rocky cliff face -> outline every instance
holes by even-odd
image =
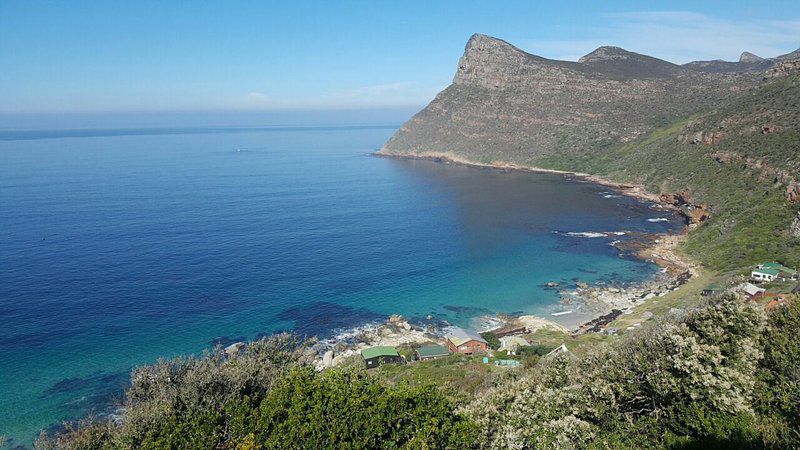
[[[401,128],[381,150],[381,154],[416,155],[448,154],[476,162],[501,161],[535,166],[543,158],[555,155],[577,158],[628,142],[678,118],[714,104],[724,97],[753,83],[759,77],[742,74],[720,74],[695,71],[668,62],[615,47],[601,47],[575,62],[551,60],[526,53],[504,41],[483,35],[473,35],[468,42],[452,84]]]
[[[800,212],[798,212],[790,227],[789,232],[791,236],[797,239],[800,239]]]

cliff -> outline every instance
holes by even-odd
[[[575,62],[552,60],[529,54],[502,40],[478,34],[471,37],[460,60],[453,83],[401,128],[386,144],[380,154],[452,153],[479,162],[503,161],[534,166],[541,157],[557,154],[579,156],[633,140],[698,109],[712,106],[730,94],[754,83],[758,76],[743,74],[722,74],[694,71],[668,62],[615,47],[601,47]]]

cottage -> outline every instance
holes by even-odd
[[[708,285],[701,293],[702,296],[709,296],[713,295],[717,293],[721,290],[720,286],[715,284]]]
[[[448,348],[444,346],[440,345],[428,345],[419,348],[415,350],[415,355],[418,360],[423,360],[434,359],[442,357],[449,356],[450,352]]]
[[[382,364],[391,363],[404,363],[405,361],[403,357],[402,358],[394,347],[386,346],[378,346],[365,349],[361,351],[361,354],[366,366],[368,369],[377,367]]]
[[[766,290],[750,283],[743,283],[737,287],[737,290],[741,292],[746,295],[748,299],[752,300],[756,300],[761,297],[762,297]]]
[[[797,270],[789,268],[778,262],[766,262],[757,265],[756,270],[753,271],[753,275],[758,272],[772,276],[772,278],[765,281],[772,281],[776,280],[783,281],[793,281],[798,279],[798,274]]]
[[[769,301],[765,306],[765,310],[769,312],[773,310],[778,307],[782,306],[786,303],[786,299],[785,298],[780,296],[776,296],[776,297]]]
[[[751,279],[757,282],[770,282],[775,280],[779,276],[779,271],[774,269],[759,269],[757,268],[751,272]]]
[[[458,328],[454,328],[453,331],[446,336],[448,348],[454,353],[471,354],[477,352],[484,352],[488,351],[488,344],[486,340],[481,337],[478,333]]]

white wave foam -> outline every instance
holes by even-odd
[[[650,218],[646,220],[649,222],[654,222],[652,223],[659,222],[667,222],[670,220],[667,218],[659,217],[661,218]]]
[[[605,237],[609,236],[605,233],[599,232],[568,232],[564,235],[575,237],[597,238],[601,237]]]

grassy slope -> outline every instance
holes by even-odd
[[[733,152],[744,157],[762,160],[773,167],[783,168],[799,179],[800,152],[800,77],[794,76],[776,81],[744,94],[716,111],[688,118],[656,131],[646,138],[602,153],[590,153],[570,158],[550,157],[535,161],[539,166],[599,174],[618,181],[643,184],[651,192],[690,192],[693,202],[711,204],[712,218],[689,235],[685,250],[709,268],[726,273],[741,271],[759,260],[777,259],[794,266],[800,265],[800,242],[785,233],[800,205],[792,205],[784,198],[785,184],[774,183],[774,177],[765,177],[762,171],[741,163],[721,164],[712,157],[715,152]],[[678,143],[677,138],[686,128],[712,131],[727,117],[726,139],[715,145]],[[768,134],[746,131],[766,124],[776,124],[781,128],[779,132]]]

